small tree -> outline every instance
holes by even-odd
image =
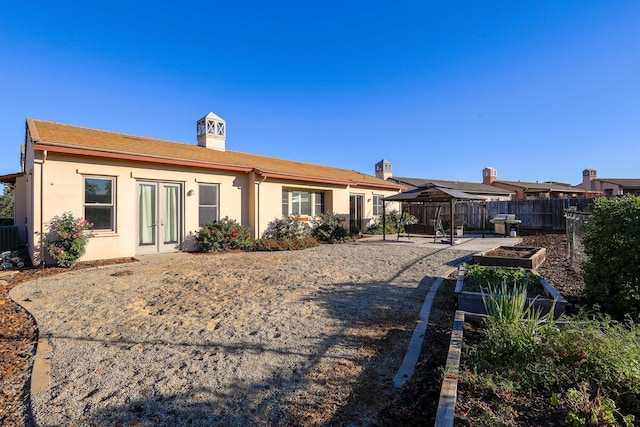
[[[640,197],[628,195],[620,199],[597,198],[589,208],[591,215],[589,221],[585,226],[582,238],[586,254],[588,258],[583,267],[586,286],[585,293],[590,302],[599,304],[607,312],[614,316],[619,317],[630,314],[637,319],[640,314]]]
[[[0,218],[14,218],[14,190],[13,186],[8,185],[4,185],[3,193],[0,197]]]

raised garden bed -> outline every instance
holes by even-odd
[[[542,314],[548,313],[554,305],[553,304],[555,298],[554,317],[556,319],[565,312],[567,302],[563,296],[547,281],[532,270],[528,269],[526,271],[536,275],[539,279],[537,283],[532,285],[528,286],[528,292],[527,303],[533,301],[533,307],[541,309]],[[458,271],[458,276],[455,289],[457,301],[457,309],[464,311],[473,316],[486,315],[486,311],[484,305],[481,292],[476,285],[465,284],[466,269],[462,265]],[[494,288],[500,283],[493,283]]]
[[[520,267],[535,270],[546,260],[546,248],[510,246],[499,246],[499,247],[473,255],[473,263],[482,265],[491,266]]]

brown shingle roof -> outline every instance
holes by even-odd
[[[459,181],[419,178],[399,177],[391,177],[389,180],[415,187],[422,187],[431,184],[433,184],[439,187],[452,189],[472,194],[483,194],[506,195],[510,195],[514,193],[512,191],[479,183]]]
[[[506,181],[500,180],[495,182],[515,187],[519,187],[528,190],[551,191],[571,193],[581,193],[585,191],[581,189],[573,187],[570,185],[551,182],[534,182],[512,181]]]
[[[227,170],[236,170],[249,171],[254,170],[261,175],[294,180],[368,186],[398,190],[402,187],[356,171],[231,151],[219,151],[194,145],[75,126],[27,118],[27,127],[36,148],[101,157],[124,158],[135,160]]]

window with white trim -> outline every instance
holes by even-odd
[[[199,226],[201,227],[210,222],[218,221],[219,217],[219,184],[199,184]]]
[[[383,214],[383,202],[382,204],[383,195],[373,195],[373,215],[377,216]]]
[[[115,231],[115,183],[116,181],[114,177],[84,177],[84,218],[93,224],[93,231]]]
[[[282,216],[285,217],[292,215],[303,216],[313,216],[325,212],[325,202],[324,193],[320,192],[313,192],[293,190],[282,190]]]
[[[292,191],[291,202],[291,211],[293,215],[302,216],[311,216],[311,193],[303,191]]]

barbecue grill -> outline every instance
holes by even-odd
[[[500,235],[507,236],[511,235],[511,231],[514,231],[516,235],[518,226],[522,221],[515,219],[515,214],[497,214],[494,218],[489,221],[494,225],[494,233]]]

